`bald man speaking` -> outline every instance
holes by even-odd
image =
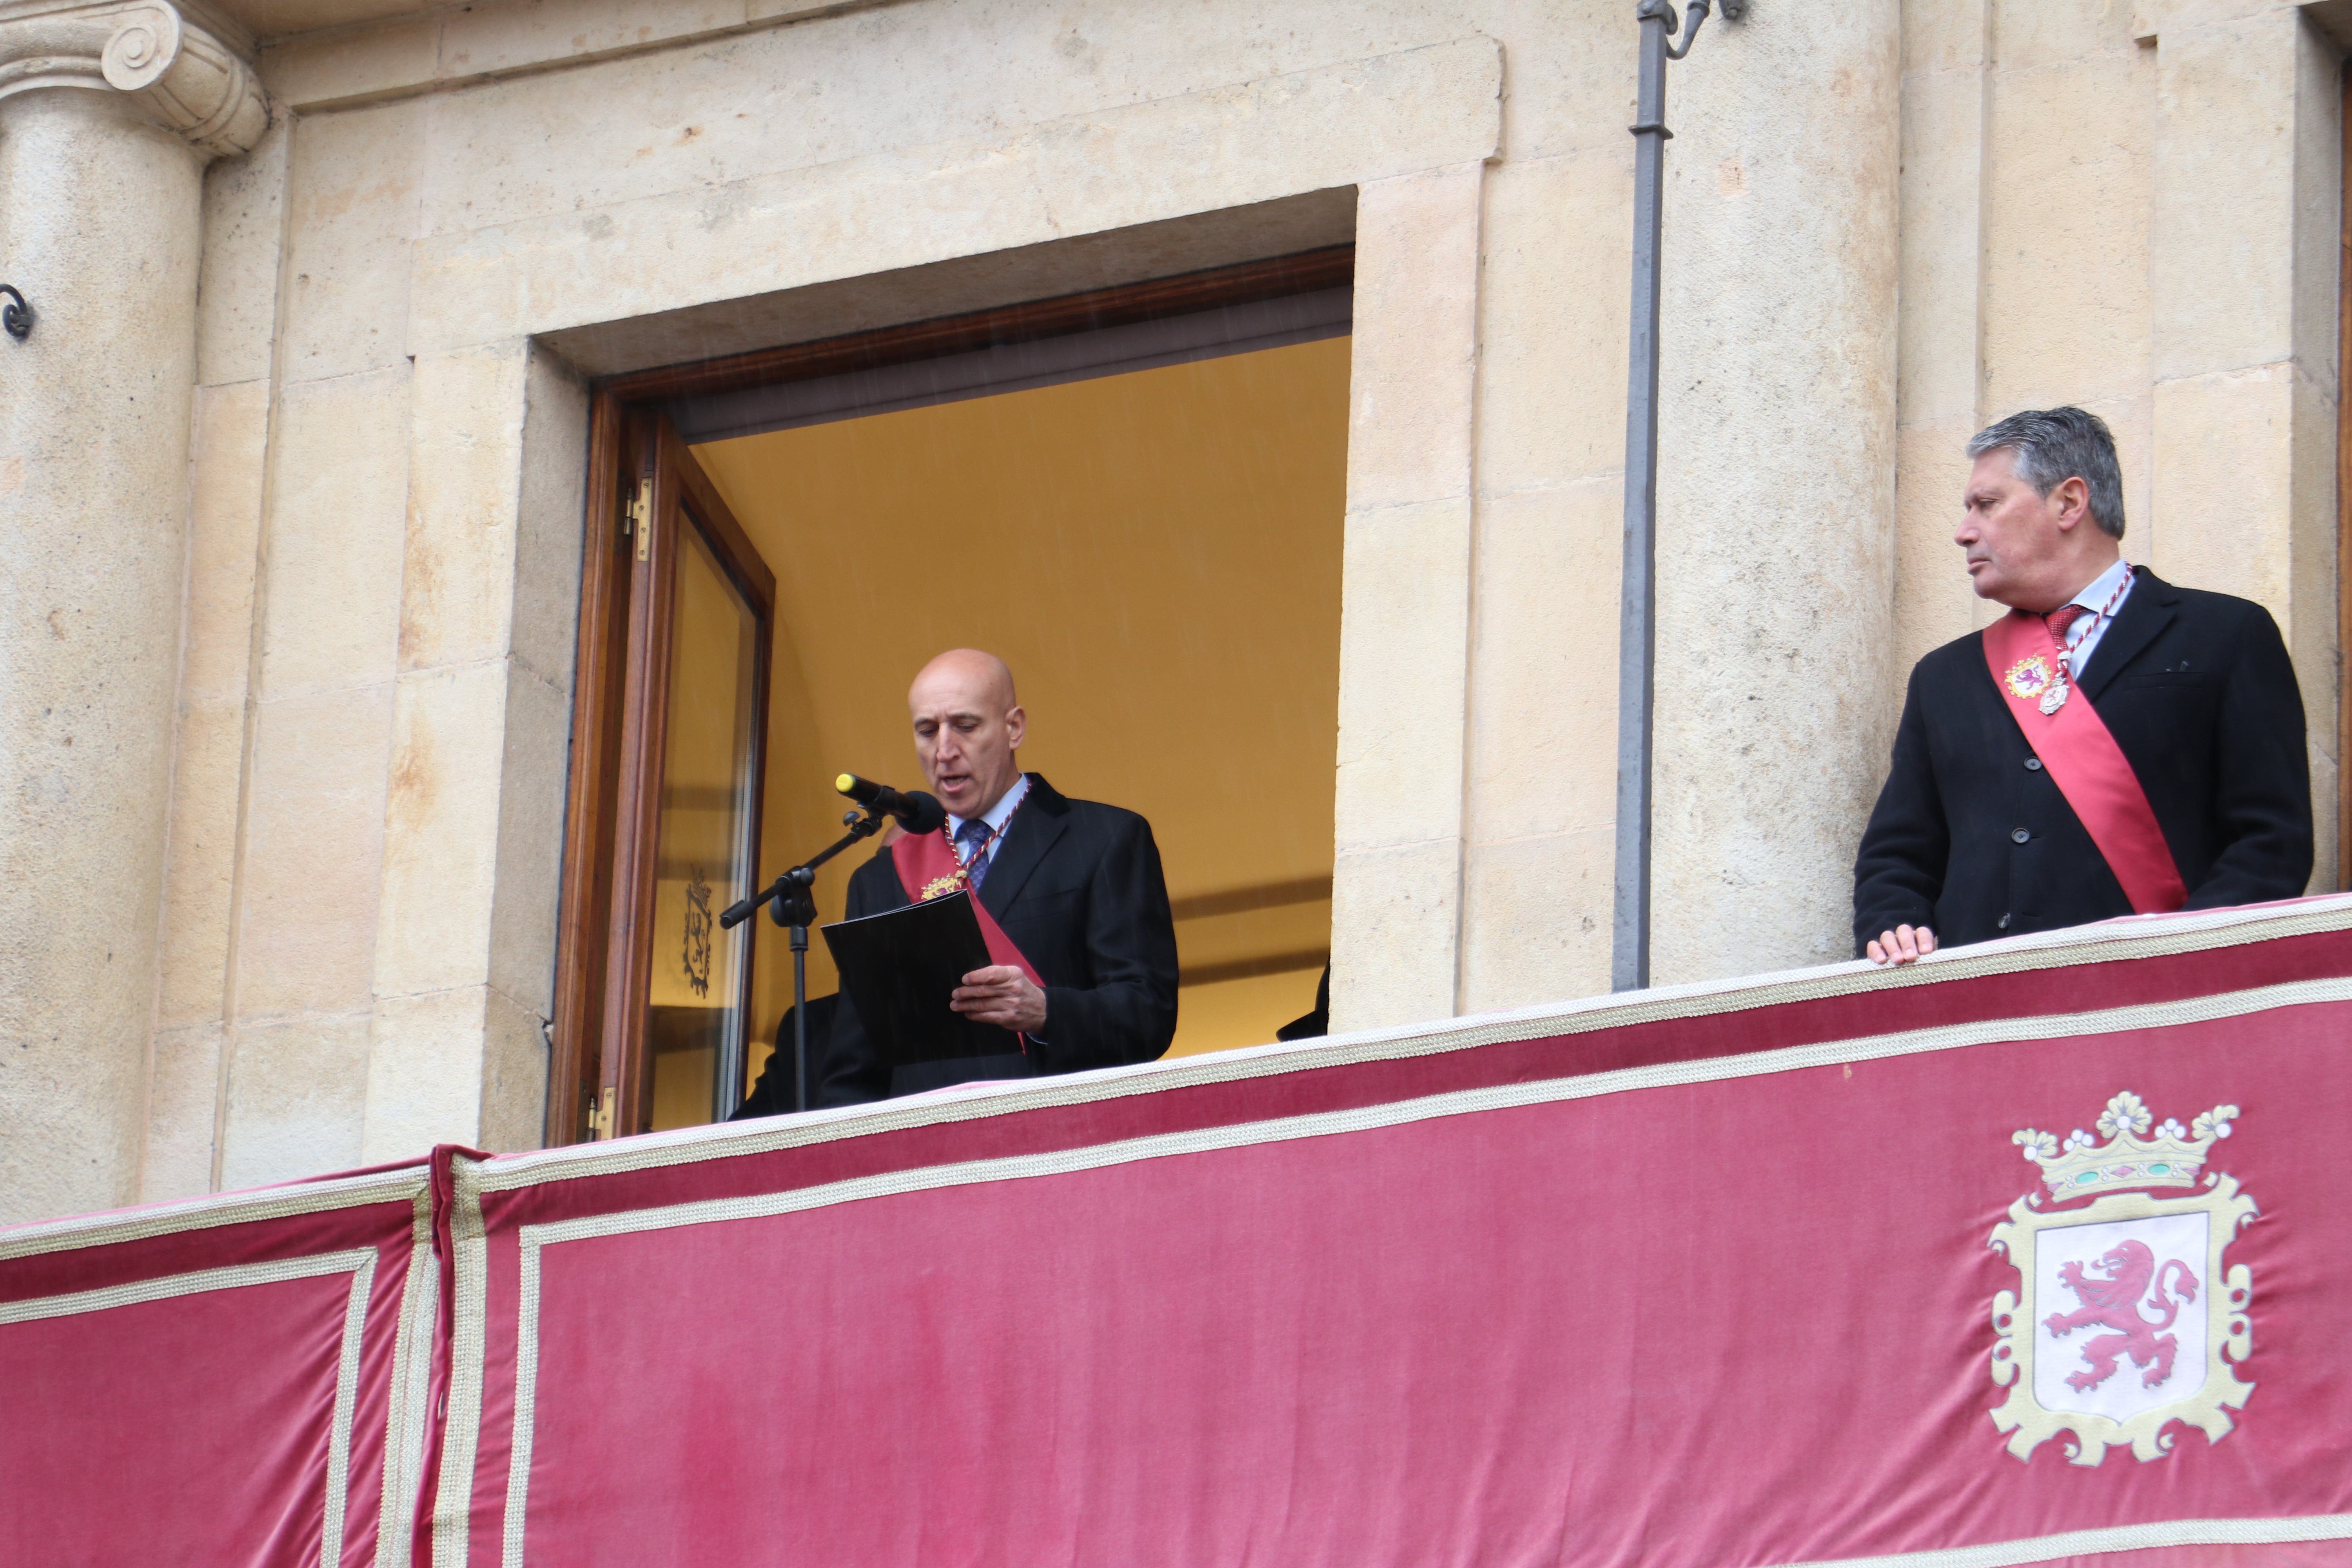
[[[949,812],[940,853],[916,857],[883,848],[851,876],[847,903],[849,919],[873,915],[968,885],[1036,977],[1010,963],[973,970],[952,994],[955,1011],[1021,1035],[1021,1053],[888,1067],[876,1052],[845,996],[836,1016],[819,1097],[824,1107],[856,1103],[971,1080],[1034,1077],[1150,1060],[1162,1055],[1172,1039],[1177,1014],[1177,952],[1160,860],[1147,820],[1130,810],[1060,795],[1041,774],[1023,773],[1015,758],[1026,727],[1009,668],[992,654],[959,648],[938,656],[917,675],[908,696],[916,752],[929,786]],[[909,889],[901,867],[927,862],[947,868],[948,875]]]

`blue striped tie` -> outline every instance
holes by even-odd
[[[989,868],[990,858],[982,852],[990,836],[989,825],[982,819],[970,819],[962,823],[957,832],[957,840],[961,848],[968,879],[976,892],[983,884]]]

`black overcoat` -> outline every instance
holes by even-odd
[[[2090,700],[2142,784],[2189,892],[2188,908],[2211,908],[2298,896],[2305,890],[2315,854],[2304,712],[2294,671],[2274,621],[2261,605],[2233,596],[2178,587],[2140,568],[2132,592],[2094,650],[2074,700]],[[1863,837],[1855,866],[1854,928],[1857,955],[1870,939],[1902,923],[1930,926],[1943,947],[2085,923],[2133,912],[2118,881],[2025,739],[1985,661],[1980,636],[1973,633],[1925,655],[1912,671],[1887,778]]]

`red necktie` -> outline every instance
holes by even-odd
[[[2065,648],[2067,632],[2078,618],[2095,614],[2088,606],[2075,603],[2070,603],[2047,615],[2044,619],[2053,638],[2062,648]]]

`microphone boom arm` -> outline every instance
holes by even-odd
[[[719,917],[721,929],[731,929],[768,904],[776,925],[789,928],[793,963],[794,1079],[794,1110],[807,1110],[806,967],[808,928],[817,919],[812,888],[817,869],[849,847],[881,831],[887,820],[884,813],[852,811],[842,817],[849,832],[810,859],[782,873],[767,889],[730,907]],[[740,1096],[742,1088],[739,1081],[733,1091]]]
[[[879,812],[862,816],[855,811],[845,814],[843,820],[849,830],[844,837],[810,859],[780,874],[766,889],[734,904],[721,913],[718,921],[722,929],[731,929],[772,900],[776,905],[773,914],[776,924],[806,926],[815,921],[812,887],[816,870],[845,849],[882,830],[888,819]]]
[[[806,1110],[807,1065],[805,970],[809,927],[818,918],[812,889],[817,868],[853,845],[881,831],[890,818],[898,818],[910,832],[928,833],[943,827],[946,813],[935,796],[918,791],[904,794],[845,773],[836,779],[836,789],[859,803],[866,814],[854,809],[841,818],[849,830],[842,838],[804,862],[780,874],[767,888],[729,907],[718,919],[720,929],[732,929],[766,905],[776,925],[789,928],[793,967],[794,1109]],[[732,1091],[741,1093],[740,1080]]]

